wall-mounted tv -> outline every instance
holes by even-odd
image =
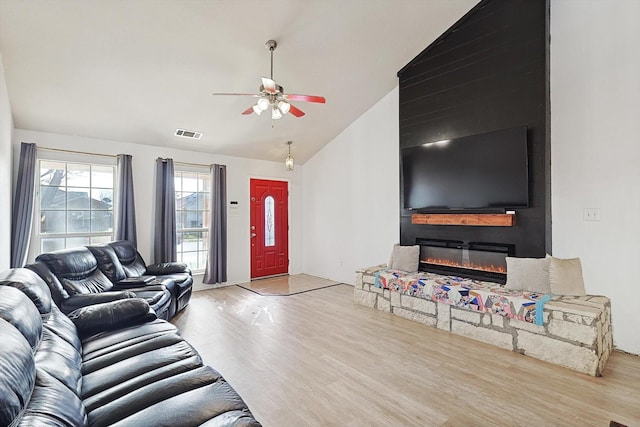
[[[426,211],[467,210],[493,210],[523,208],[529,206],[528,176],[527,133],[526,125],[487,133],[428,143],[403,149],[401,153],[401,161],[403,193],[403,206],[407,209]]]

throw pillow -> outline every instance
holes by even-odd
[[[399,246],[399,243],[397,243],[393,245],[392,251],[389,256],[388,263],[387,261],[387,266],[388,268],[392,268],[393,262],[393,258],[394,252],[396,247]]]
[[[396,245],[393,249],[390,268],[393,269],[409,272],[417,272],[419,267],[419,261],[420,247],[419,245],[409,246],[404,246]]]
[[[549,281],[549,272],[550,258],[526,258],[506,257],[507,267],[507,281],[504,289],[517,290],[522,290],[547,294],[552,292]]]
[[[580,258],[567,259],[563,259],[552,257],[550,262],[549,273],[551,292],[560,295],[565,295],[582,296],[586,295],[583,278]]]

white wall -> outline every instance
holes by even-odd
[[[304,166],[297,166],[293,172],[284,172],[284,162],[275,162],[237,158],[187,150],[183,150],[113,141],[109,141],[15,129],[13,139],[14,147],[19,147],[20,142],[34,142],[40,147],[64,149],[104,154],[131,154],[133,158],[134,191],[136,199],[136,212],[138,248],[142,256],[148,263],[152,262],[153,234],[153,203],[155,172],[155,159],[159,157],[172,158],[177,162],[185,162],[201,164],[221,163],[227,165],[227,201],[239,201],[239,216],[228,216],[228,285],[250,281],[249,203],[249,179],[253,177],[285,180],[289,181],[290,265],[289,273],[294,274],[302,271],[302,231],[301,219],[302,187],[301,182]],[[201,284],[201,276],[194,278],[196,288],[212,286]]]
[[[304,225],[304,257],[303,272],[347,283],[354,283],[355,269],[387,262],[393,243],[399,242],[399,156],[398,89],[396,88],[354,122],[344,131],[305,164],[303,185],[304,201],[303,211]]]
[[[1,54],[0,57],[0,207],[0,234],[6,237],[0,240],[0,272],[10,267],[11,212],[12,200],[12,140],[13,124],[4,71]]]
[[[553,0],[551,6],[551,111],[553,252],[556,257],[581,257],[587,293],[607,295],[612,301],[614,345],[625,351],[640,354],[640,336],[637,331],[638,319],[640,247],[640,26],[637,21],[640,14],[640,0]],[[598,222],[583,221],[583,208],[600,208],[602,219]]]

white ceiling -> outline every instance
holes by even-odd
[[[299,164],[307,160],[397,85],[397,72],[478,2],[477,0],[49,0],[0,0],[0,47],[15,128],[188,149],[258,159],[281,161],[287,151],[286,140],[293,140],[292,152]],[[269,53],[264,42],[274,38],[279,44],[274,53],[274,78],[287,92],[326,96],[327,104],[294,103],[308,114],[300,119],[288,115],[272,124],[270,117],[239,114],[256,100],[251,97],[212,97],[213,92],[257,93],[261,76],[269,76]],[[189,140],[173,136],[177,127],[204,132],[202,140]]]

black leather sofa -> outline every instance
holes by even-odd
[[[64,315],[51,297],[49,286],[30,269],[13,269],[0,273],[0,426],[197,426],[259,426],[246,404],[218,372],[203,363],[196,350],[179,336],[177,329],[168,322],[159,319],[144,298],[131,298],[89,305]]]
[[[48,284],[54,300],[64,313],[68,313],[80,307],[124,298],[139,297],[145,299],[160,318],[166,320],[170,319],[187,305],[191,296],[193,282],[190,270],[184,263],[167,263],[145,266],[144,261],[132,244],[126,241],[118,241],[108,244],[96,245],[68,249],[41,254],[36,258],[36,262],[25,267],[34,271]]]

